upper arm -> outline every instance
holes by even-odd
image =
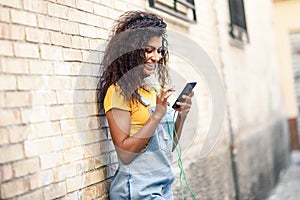
[[[110,130],[111,136],[116,147],[122,148],[123,143],[129,136],[130,138],[130,121],[131,123],[130,116],[130,112],[126,110],[116,109],[118,108],[111,108],[106,114]]]

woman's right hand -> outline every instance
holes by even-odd
[[[166,114],[167,106],[168,103],[167,102],[168,98],[173,94],[170,92],[174,92],[175,91],[174,88],[172,88],[165,86],[160,91],[156,96],[156,108],[154,114],[160,118],[161,118]]]

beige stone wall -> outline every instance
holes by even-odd
[[[294,74],[293,70],[291,54],[291,48],[289,34],[293,32],[300,32],[300,23],[299,19],[300,15],[299,11],[300,7],[300,2],[295,0],[290,0],[286,1],[274,1],[274,22],[276,33],[278,39],[276,42],[276,47],[278,54],[280,76],[281,80],[281,84],[282,92],[284,100],[284,106],[287,114],[289,118],[296,118],[298,115],[297,102],[295,92]]]

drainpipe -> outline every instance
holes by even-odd
[[[235,142],[234,133],[232,126],[231,115],[228,102],[226,99],[226,111],[228,122],[230,138],[230,142],[229,146],[231,163],[232,168],[232,172],[234,184],[235,194],[236,194],[235,198],[236,200],[240,200],[240,190],[238,173],[237,160],[237,150]],[[220,32],[221,31],[217,30],[218,42],[219,47],[220,59],[221,72],[224,82],[224,86],[225,94],[227,94],[227,89],[225,76],[224,69],[224,64],[222,54],[222,49]],[[218,16],[217,9],[216,1],[214,1],[214,10],[216,18],[216,26],[217,28],[221,26]]]

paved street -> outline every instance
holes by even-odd
[[[300,198],[300,151],[293,151],[291,155],[291,164],[289,168],[284,172],[283,172],[279,182],[277,186],[271,193],[267,200],[299,200]]]

